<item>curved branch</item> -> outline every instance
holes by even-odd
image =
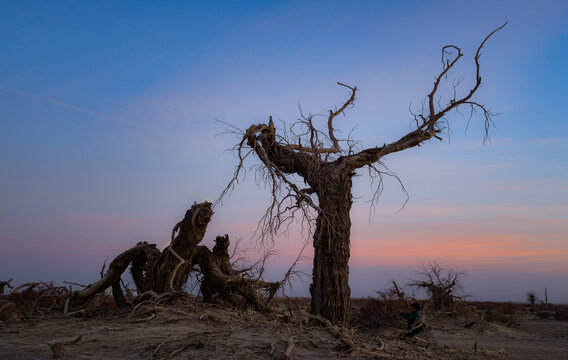
[[[439,87],[441,81],[455,65],[459,59],[463,56],[461,49],[453,45],[447,45],[442,48],[442,61],[443,67],[442,71],[435,79],[432,90],[428,95],[428,116],[422,114],[418,115],[412,113],[417,127],[415,130],[408,133],[395,142],[378,147],[365,149],[355,154],[339,158],[337,161],[342,162],[349,170],[353,170],[374,163],[384,156],[391,153],[401,151],[418,145],[432,138],[442,139],[437,135],[443,131],[443,126],[439,123],[444,121],[444,117],[450,110],[457,110],[460,105],[470,105],[473,111],[476,108],[481,110],[484,115],[486,135],[484,141],[487,141],[489,128],[493,123],[491,118],[493,115],[485,106],[470,100],[479,88],[481,84],[480,67],[479,59],[481,55],[481,50],[490,37],[507,25],[507,22],[487,35],[478,48],[474,59],[476,66],[476,80],[475,84],[464,97],[458,99],[454,96],[445,107],[437,111],[435,106],[434,99]],[[451,60],[445,57],[452,54],[452,50],[457,51],[457,55]]]
[[[328,120],[328,125],[329,137],[333,144],[333,147],[339,151],[339,144],[337,138],[334,136],[333,121],[336,116],[344,112],[348,106],[353,106],[357,89],[357,87],[351,87],[342,83],[337,82],[338,85],[346,87],[351,90],[351,96],[338,111],[332,112],[330,109],[330,114]]]
[[[298,200],[304,201],[317,210],[319,209],[310,196],[287,178],[284,174],[297,173],[306,178],[310,167],[314,163],[314,159],[311,155],[296,152],[289,149],[289,146],[284,146],[275,141],[274,126],[272,121],[272,117],[270,117],[268,126],[264,124],[251,126],[246,133],[248,144],[256,153],[259,158],[265,165],[274,183],[276,178],[278,178],[292,189]],[[259,131],[260,135],[256,135]]]
[[[316,131],[311,121],[311,117],[309,117],[306,124],[308,127],[311,135],[310,139],[311,147],[307,147],[295,144],[287,145],[286,148],[303,152],[307,152],[321,154],[341,153],[341,148],[338,139],[335,137],[333,125],[333,121],[338,115],[343,113],[349,106],[353,106],[354,104],[357,88],[349,86],[340,82],[337,82],[338,85],[345,87],[351,90],[351,94],[348,100],[336,111],[330,110],[327,123],[329,140],[330,140],[333,146],[329,148],[319,148],[315,146],[313,139],[314,134]]]

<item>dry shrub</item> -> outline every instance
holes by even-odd
[[[6,317],[15,318],[30,317],[39,315],[42,316],[52,311],[62,311],[69,296],[69,290],[65,287],[56,286],[51,282],[49,283],[37,283],[31,284],[20,291],[4,295],[0,298],[0,310],[6,303],[10,303],[0,314],[0,320],[4,321]],[[115,308],[116,306],[112,296],[104,294],[96,294],[86,306],[87,310],[103,308]],[[10,315],[15,314],[15,316]]]
[[[568,321],[568,305],[559,305],[542,303],[537,305],[536,306],[536,316],[540,319],[552,319],[562,321]]]
[[[477,314],[477,307],[473,305],[468,304],[466,301],[459,301],[454,304],[454,309],[457,315],[461,317],[469,319],[473,319],[476,318]]]
[[[400,301],[392,299],[380,299],[368,297],[369,298],[357,299],[353,299],[352,304],[352,326],[362,325],[368,328],[373,328],[385,326],[395,326],[400,318]]]
[[[287,316],[295,317],[297,313],[301,312],[310,313],[311,299],[306,297],[285,297],[277,297],[273,298],[271,302],[271,306],[285,311],[287,313],[285,322],[290,320],[290,317]]]
[[[555,313],[555,320],[564,321],[568,321],[568,306],[558,306],[558,308]]]
[[[3,321],[1,322],[17,319],[20,317],[20,314],[14,303],[13,303],[9,301],[3,296],[0,300],[0,321]]]
[[[19,313],[25,316],[41,315],[56,308],[63,308],[64,302],[64,295],[68,292],[67,288],[54,286],[54,283],[40,283],[29,286],[22,291],[4,296],[7,300],[14,304]]]
[[[555,313],[556,312],[550,311],[537,311],[536,314],[539,319],[550,319],[554,317]]]
[[[524,312],[524,305],[508,302],[504,303],[494,302],[470,302],[470,305],[472,305],[483,312],[483,316],[485,321],[492,322],[499,322],[509,327],[517,327],[519,324],[519,319],[515,315],[520,312]]]
[[[501,310],[503,314],[510,315],[522,312],[524,311],[524,305],[522,304],[517,304],[510,302],[506,302],[501,305]]]

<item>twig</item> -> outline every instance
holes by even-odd
[[[86,288],[90,285],[86,285],[78,283],[71,282],[65,281],[62,282],[67,284],[79,286],[81,287]]]
[[[131,320],[128,322],[132,323],[136,323],[148,321],[154,319],[156,317],[156,313],[153,314],[145,318]]]
[[[11,304],[12,304],[11,302],[7,302],[5,305],[0,308],[0,312],[1,314],[3,310]]]
[[[176,355],[177,354],[185,350],[191,346],[191,344],[188,344],[178,349],[173,351],[168,355],[167,359],[169,359]]]
[[[287,329],[288,331],[289,337],[288,342],[288,346],[286,350],[283,354],[283,357],[286,359],[290,359],[290,357],[293,351],[294,351],[294,347],[293,338],[291,334],[289,329]]]
[[[65,301],[63,312],[65,314],[67,314],[71,297],[67,297],[67,299]]]
[[[171,335],[167,335],[169,336],[162,342],[158,345],[151,355],[150,360],[153,360],[153,358],[158,352],[163,345],[170,339]]]
[[[104,272],[106,265],[106,260],[105,258],[103,265],[101,269],[100,274],[101,280],[104,276]]]

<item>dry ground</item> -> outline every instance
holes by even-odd
[[[568,322],[549,320],[536,320],[527,315],[518,316],[518,328],[510,328],[497,323],[477,322],[472,326],[471,321],[457,317],[427,317],[429,329],[417,339],[403,341],[396,338],[404,323],[400,322],[400,328],[384,327],[376,329],[357,328],[348,335],[361,349],[351,349],[327,327],[312,323],[298,311],[287,312],[287,316],[270,316],[254,312],[240,312],[194,301],[186,301],[173,305],[146,304],[135,309],[97,309],[68,314],[53,311],[45,315],[7,321],[0,324],[0,359],[48,359],[53,357],[48,343],[82,338],[74,345],[64,345],[67,357],[73,359],[247,359],[323,359],[356,356],[360,358],[374,358],[364,355],[366,351],[376,352],[376,358],[409,359],[568,359]],[[384,349],[376,350],[384,342]]]

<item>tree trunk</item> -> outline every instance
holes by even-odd
[[[323,210],[318,215],[313,243],[314,253],[313,282],[310,287],[310,292],[312,297],[311,308],[312,314],[321,316],[329,320],[334,324],[348,324],[349,320],[350,306],[349,268],[348,263],[350,255],[350,211],[352,203],[351,189],[353,173],[342,171],[334,176],[326,173],[318,180],[315,187],[319,200],[319,207]]]

